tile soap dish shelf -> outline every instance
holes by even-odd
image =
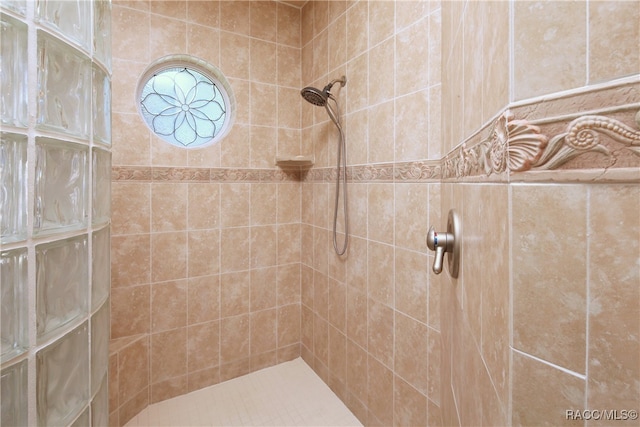
[[[294,156],[276,156],[276,163],[279,167],[284,168],[294,168],[298,167],[309,168],[313,166],[314,162],[314,157],[311,155],[298,155]]]

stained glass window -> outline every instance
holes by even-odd
[[[225,85],[219,82],[201,67],[192,66],[188,63],[178,63],[174,60],[164,67],[157,67],[146,73],[139,90],[139,108],[142,116],[149,128],[159,137],[173,145],[185,148],[193,148],[205,146],[218,141],[230,124],[230,104]]]

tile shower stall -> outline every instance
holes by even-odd
[[[1,426],[47,425],[108,425],[108,374],[110,254],[111,152],[111,37],[111,6],[109,2],[3,1],[0,8],[1,42],[1,140],[0,144],[1,238],[0,258],[1,308]]]
[[[592,410],[618,411],[617,425],[635,425],[640,399],[640,1],[154,1],[2,1],[2,424],[87,424],[123,426],[150,405],[300,357],[364,425],[601,425],[607,420],[580,420]],[[193,151],[171,146],[152,133],[140,117],[136,90],[148,66],[170,55],[189,55],[214,66],[227,78],[235,97],[235,120],[229,134],[217,144]],[[332,238],[337,132],[324,109],[307,104],[299,94],[304,86],[318,87],[346,75],[346,86],[331,89],[340,104],[347,149],[350,241],[346,257],[334,255]],[[444,230],[449,209],[459,212],[463,238],[459,278],[431,272],[434,257],[424,242],[429,225]],[[311,168],[281,169],[274,159],[301,155],[315,162]]]

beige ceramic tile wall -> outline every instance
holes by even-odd
[[[571,2],[550,1],[546,2],[527,2],[514,2],[514,42],[513,51],[514,69],[512,101],[519,100],[575,88],[635,74],[640,70],[640,24],[636,18],[640,12],[640,5],[636,2],[613,1]]]
[[[439,365],[440,361],[439,304],[440,281],[427,273],[432,260],[423,247],[423,234],[431,221],[439,223],[439,184],[366,184],[352,183],[349,189],[353,201],[349,209],[352,218],[364,209],[364,215],[354,220],[359,226],[353,229],[347,259],[340,259],[333,252],[330,229],[309,222],[302,225],[302,246],[311,249],[302,253],[302,354],[305,359],[364,423],[388,425],[396,424],[413,425],[439,424]],[[373,222],[384,229],[395,230],[395,242],[389,243],[375,237]],[[303,205],[303,217],[320,209],[326,217],[333,202],[325,200],[323,205]],[[380,219],[375,212],[380,203],[390,208],[393,215]],[[315,188],[326,184],[303,184],[303,192],[313,193]],[[390,190],[386,200],[376,199],[376,191]]]
[[[442,93],[442,116],[449,119],[443,121],[443,155],[449,152],[467,137],[476,131],[504,108],[509,102],[510,61],[509,42],[509,2],[475,1],[461,2],[443,2],[442,44],[443,60],[443,87],[448,89]],[[491,24],[487,26],[487,19],[490,15]]]
[[[300,355],[300,183],[197,182],[175,181],[117,181],[113,182],[112,283],[112,336],[110,402],[112,425],[122,425],[147,405]],[[273,168],[276,153],[299,154],[300,145],[300,9],[275,2],[215,1],[114,1],[113,6],[113,165],[138,167],[249,168]],[[152,136],[137,114],[135,96],[137,81],[144,68],[161,56],[178,53],[195,55],[218,67],[229,79],[237,101],[236,123],[228,137],[215,146],[197,150],[179,150]]]
[[[441,328],[443,351],[441,361],[442,413],[444,425],[558,425],[576,423],[566,419],[566,410],[603,409],[622,411],[639,407],[640,327],[637,314],[640,309],[640,189],[634,184],[553,184],[444,184],[441,205],[461,211],[464,236],[462,272],[457,280],[446,278],[441,291]],[[633,425],[633,420],[627,420],[620,425]]]
[[[558,425],[575,423],[565,418],[567,409],[634,409],[640,407],[640,359],[637,314],[640,309],[639,237],[640,197],[636,185],[614,184],[493,184],[454,183],[442,185],[442,216],[452,207],[464,213],[462,222],[465,238],[462,273],[458,280],[450,280],[441,291],[442,377],[442,414],[445,425]],[[443,129],[443,152],[448,152],[469,137],[511,102],[595,84],[638,73],[640,61],[639,28],[640,5],[636,2],[551,2],[443,2],[443,117],[455,117]],[[606,241],[612,244],[609,253],[621,253],[620,258],[604,255],[601,246]],[[513,35],[513,45],[509,41],[509,30]],[[555,181],[564,180],[560,172]]]
[[[587,345],[588,361],[587,395],[589,407],[636,408],[640,406],[640,392],[638,382],[640,375],[640,326],[637,315],[640,309],[640,188],[636,185],[620,185],[616,186],[590,186],[589,191],[589,206],[588,231],[595,234],[589,237],[588,292],[588,317],[589,333]],[[601,249],[605,242],[616,241],[616,257],[607,257]]]
[[[441,377],[442,415],[444,425],[508,425],[510,336],[509,247],[508,186],[501,184],[443,184],[442,195],[443,216],[452,208],[459,213],[463,231],[462,261],[459,277],[452,280],[447,271],[443,272],[440,309],[441,317],[442,351]]]
[[[637,314],[640,307],[640,191],[637,185],[514,185],[512,190],[513,319],[514,374],[513,423],[538,424],[544,421],[564,423],[567,409],[608,409],[615,410],[634,409],[640,405],[638,379],[640,375],[640,327]],[[532,385],[533,372],[546,370],[548,379]],[[529,405],[534,394],[542,407]],[[634,420],[624,420],[631,426]],[[607,257],[603,252],[617,255]]]
[[[443,87],[451,89],[443,93],[443,116],[452,118],[443,129],[444,138],[443,155],[448,152],[487,122],[511,102],[578,88],[636,74],[640,68],[640,22],[632,18],[640,13],[639,2],[613,1],[574,2],[552,1],[517,1],[513,2],[483,1],[444,2],[443,13]],[[512,32],[513,44],[508,40]],[[489,26],[486,17],[491,17]]]
[[[439,225],[439,182],[377,182],[373,180],[349,182],[350,243],[347,256],[340,259],[333,250],[332,235],[335,183],[308,181],[302,184],[302,356],[341,398],[362,422],[368,425],[440,425],[440,348],[439,279],[428,273],[432,258],[428,255],[424,239],[430,222]],[[302,8],[302,84],[321,88],[333,79],[346,75],[347,85],[331,89],[340,104],[346,136],[348,164],[375,167],[379,164],[441,158],[440,99],[440,48],[441,18],[439,2],[401,1],[310,1]],[[302,104],[302,152],[314,154],[317,167],[335,168],[338,134],[324,109]]]

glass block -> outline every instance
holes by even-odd
[[[87,427],[91,425],[90,420],[90,410],[88,406],[77,419],[72,423],[70,427]]]
[[[88,217],[88,158],[89,152],[88,147],[76,144],[45,138],[36,138],[35,194],[34,207],[34,234],[48,233],[70,229],[80,229],[87,227]]]
[[[38,0],[36,4],[36,21],[49,28],[85,49],[89,52],[91,41],[91,30],[92,2],[84,0]]]
[[[22,248],[8,251],[0,252],[0,283],[1,293],[0,306],[1,356],[0,361],[3,362],[24,352],[28,348],[27,321],[28,309],[27,288],[28,282],[27,269],[28,261],[26,248]]]
[[[28,373],[27,368],[27,360],[23,360],[17,364],[3,368],[0,374],[0,394],[2,398],[0,401],[1,408],[0,425],[5,426],[27,426],[27,377]]]
[[[26,7],[27,3],[26,0],[2,0],[0,3],[0,7],[8,10],[12,10],[13,12],[18,14],[22,16],[26,16]]]
[[[105,304],[91,317],[91,369],[92,395],[97,392],[102,379],[106,376],[108,368],[109,348],[109,304]]]
[[[42,31],[37,31],[38,47],[38,102],[37,123],[38,127],[68,134],[84,139],[88,139],[91,116],[91,63],[86,56],[71,46],[60,41]]]
[[[110,228],[106,227],[93,233],[92,238],[92,284],[91,311],[95,310],[109,297],[110,283]]]
[[[36,355],[36,409],[38,417],[38,425],[69,425],[85,407],[89,400],[89,347],[88,326],[86,322],[49,346],[39,351]]]
[[[92,151],[93,173],[92,180],[92,221],[94,225],[108,222],[111,215],[110,203],[111,197],[111,156],[110,152],[104,150],[93,148]]]
[[[108,385],[108,379],[106,374],[101,383],[97,394],[95,395],[91,404],[91,409],[92,427],[109,427],[109,408]]]
[[[27,51],[27,25],[5,14],[0,14],[0,79],[1,83],[0,88],[0,124],[27,128],[28,124],[28,114],[27,109],[28,101],[27,84],[28,68]]]
[[[0,217],[1,243],[5,243],[25,240],[27,236],[27,190],[28,186],[27,177],[27,137],[22,135],[0,132],[0,204],[2,213]]]
[[[112,67],[111,60],[111,0],[94,1],[94,36],[93,40],[94,48],[93,50],[95,59],[99,60],[110,72]]]
[[[109,145],[111,144],[111,86],[109,77],[100,67],[94,64],[92,68],[93,92],[92,104],[93,114],[93,131],[94,141],[103,143]]]
[[[47,338],[64,326],[86,314],[88,303],[88,249],[87,234],[72,238],[36,246],[36,318],[37,336],[40,342]]]

